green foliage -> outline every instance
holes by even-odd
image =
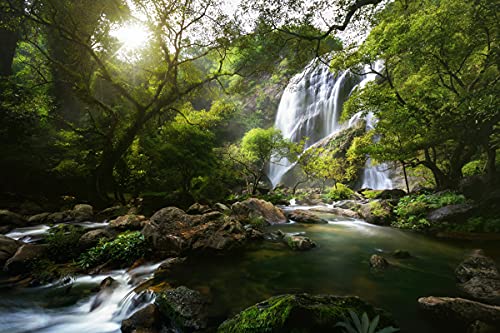
[[[334,201],[350,199],[354,193],[355,192],[345,185],[341,183],[336,183],[336,185],[331,188],[327,194],[327,198]]]
[[[397,216],[397,221],[393,222],[393,226],[403,228],[417,230],[424,230],[430,227],[432,227],[425,217],[429,211],[435,209],[448,205],[464,203],[466,198],[463,195],[452,192],[440,192],[433,194],[429,194],[411,195],[401,198],[394,211]]]
[[[459,232],[469,233],[467,232],[484,233],[500,233],[500,218],[484,217],[480,216],[470,218],[464,223],[456,224],[452,224],[448,223],[442,227],[448,231]]]
[[[391,212],[383,207],[380,201],[373,201],[369,203],[369,205],[370,211],[373,216],[378,218],[383,221],[389,218],[391,214]]]
[[[145,257],[149,250],[144,237],[139,231],[125,232],[117,236],[114,240],[108,241],[101,239],[98,245],[90,249],[79,257],[79,264],[82,268],[87,269],[108,262],[113,265],[127,266],[132,264],[136,260]]]
[[[482,174],[484,170],[484,166],[485,162],[480,160],[475,160],[465,164],[462,168],[462,172],[464,176],[469,176],[478,175]]]
[[[362,192],[362,194],[365,198],[370,199],[375,199],[379,196],[382,191],[380,190],[366,190]]]
[[[77,244],[84,231],[83,227],[71,225],[63,224],[58,226],[57,226],[50,229],[45,239],[49,247],[49,257],[56,262],[65,262],[75,258],[80,254]]]
[[[348,321],[336,323],[336,327],[342,327],[345,333],[391,333],[399,331],[399,329],[392,327],[387,327],[380,329],[376,331],[379,323],[380,318],[378,315],[371,320],[369,318],[366,312],[362,314],[361,319],[358,314],[351,310],[349,310],[350,319]]]

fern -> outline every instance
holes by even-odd
[[[358,314],[350,310],[349,309],[350,320],[344,322],[340,322],[335,325],[337,327],[342,327],[345,333],[392,333],[400,330],[391,326],[383,328],[375,332],[379,323],[380,317],[377,315],[371,322],[366,312],[362,314],[361,318],[359,318]]]

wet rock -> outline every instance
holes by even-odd
[[[108,276],[102,281],[101,282],[98,289],[98,292],[93,301],[90,307],[91,312],[100,306],[106,299],[110,297],[113,292],[113,290],[117,288],[120,284],[120,283],[111,277]]]
[[[15,228],[27,226],[28,222],[24,217],[19,214],[12,212],[8,210],[0,210],[0,232],[5,233]]]
[[[378,200],[379,199],[390,200],[398,200],[405,196],[406,194],[407,193],[403,190],[399,189],[388,189],[381,191],[381,193],[377,195]]]
[[[405,259],[410,258],[412,257],[410,253],[408,251],[404,250],[396,249],[392,254],[393,257],[399,259]]]
[[[451,223],[460,223],[465,222],[468,218],[472,216],[475,210],[475,207],[469,204],[456,204],[442,207],[434,210],[429,213],[426,218],[431,224],[434,223],[448,222]]]
[[[370,265],[371,268],[376,269],[384,269],[390,266],[387,260],[383,257],[375,254],[371,256],[369,261]]]
[[[356,200],[340,200],[342,201],[337,201],[333,203],[333,208],[337,208],[350,210],[355,211],[359,208],[362,203]]]
[[[83,234],[80,238],[78,242],[78,248],[82,250],[83,251],[93,247],[97,245],[101,239],[105,239],[108,240],[114,237],[114,233],[107,229],[94,229],[96,230],[91,230]]]
[[[129,318],[122,321],[121,330],[122,333],[159,333],[161,329],[162,323],[160,312],[155,304],[149,304],[149,305],[140,310],[135,313]]]
[[[36,260],[40,258],[44,257],[48,249],[48,246],[44,244],[43,245],[31,244],[25,244],[20,246],[12,257],[6,261],[4,268],[5,271],[12,275],[20,274],[29,272],[31,264]]]
[[[29,217],[28,220],[28,224],[31,225],[38,225],[46,223],[48,216],[52,213],[46,212],[38,214]]]
[[[120,216],[110,222],[109,225],[112,228],[119,230],[140,230],[144,225],[144,223],[146,219],[144,215],[127,214],[127,215]]]
[[[439,320],[445,319],[447,322],[454,323],[460,323],[460,326],[465,327],[479,320],[480,321],[489,324],[500,326],[500,307],[485,304],[461,298],[437,297],[432,296],[419,298],[418,301],[420,307],[434,316]]]
[[[56,224],[66,222],[72,220],[71,213],[71,211],[64,211],[62,212],[58,212],[50,213],[46,218],[45,223],[50,224]]]
[[[187,213],[191,215],[199,215],[207,213],[213,210],[207,205],[204,205],[199,203],[195,203],[189,207],[186,212]]]
[[[292,211],[286,212],[286,214],[285,214],[287,218],[294,221],[298,223],[311,224],[325,224],[329,223],[325,220],[310,212],[306,210],[294,210]]]
[[[3,267],[6,261],[12,257],[23,243],[5,236],[4,235],[0,235],[0,267]]]
[[[129,208],[125,206],[118,205],[116,206],[109,207],[101,211],[96,214],[96,220],[99,221],[105,221],[105,220],[109,221],[115,219],[120,216],[128,214]]]
[[[70,215],[72,220],[78,222],[89,221],[93,219],[93,208],[91,205],[85,204],[78,204],[74,206],[73,210],[70,211]]]
[[[359,219],[361,218],[360,214],[355,211],[348,209],[341,208],[335,207],[332,208],[328,207],[316,207],[311,209],[312,210],[310,211],[327,213],[336,215],[355,219]]]
[[[207,249],[219,251],[228,250],[243,245],[247,239],[250,230],[246,230],[239,221],[228,219],[222,222],[224,223],[215,222],[207,223],[188,230],[182,233],[183,238],[189,242],[191,250],[198,250]]]
[[[231,209],[229,207],[222,203],[217,203],[215,204],[214,205],[214,209],[220,212],[227,213],[231,211]]]
[[[292,250],[299,251],[304,251],[309,250],[317,246],[316,245],[310,238],[302,235],[285,234],[284,238],[283,236],[283,240]]]
[[[393,207],[387,202],[382,200],[375,200],[365,204],[361,205],[359,212],[362,218],[369,223],[379,225],[390,225],[393,219],[393,215],[392,211]]]
[[[248,308],[220,325],[217,331],[219,333],[256,332],[300,332],[304,333],[333,332],[336,324],[349,318],[349,310],[356,312],[360,315],[366,312],[370,318],[380,315],[380,327],[396,326],[390,315],[386,312],[373,306],[357,297],[347,297],[328,295],[293,294],[276,296]]]
[[[262,218],[267,224],[286,223],[287,219],[282,210],[276,207],[272,203],[259,199],[254,198],[250,198],[242,202],[238,202],[234,203],[231,207],[234,216],[239,220],[245,223],[249,223],[253,219]]]
[[[182,286],[175,289],[166,291],[158,294],[155,302],[158,307],[161,314],[171,320],[175,326],[179,328],[182,331],[190,331],[199,330],[207,327],[208,317],[208,304],[204,297],[197,291],[192,290]]]
[[[468,295],[474,299],[483,302],[491,304],[500,305],[500,279],[494,279],[482,277],[474,277],[466,282],[459,284],[459,288]]]

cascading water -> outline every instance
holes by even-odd
[[[282,132],[283,136],[294,142],[299,142],[304,136],[308,138],[305,149],[311,146],[333,134],[346,127],[339,124],[344,102],[348,99],[355,87],[362,89],[366,84],[376,78],[376,74],[369,74],[362,76],[355,74],[348,70],[336,74],[332,73],[326,65],[320,62],[313,61],[306,67],[304,71],[294,77],[286,88],[281,98],[274,126]],[[388,175],[388,166],[382,165],[372,166],[370,158],[368,158],[363,177],[363,187],[369,187],[375,189],[392,188],[392,183]],[[277,185],[283,177],[293,166],[288,160],[283,159],[275,163],[271,163],[269,167],[268,176],[273,186]],[[360,111],[347,122],[347,126],[352,126],[363,117]],[[365,117],[367,121],[367,129],[373,128],[373,118],[370,114]],[[382,62],[376,62],[375,67],[378,71],[382,66]]]

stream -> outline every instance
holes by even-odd
[[[167,278],[172,285],[183,285],[201,292],[210,299],[210,317],[214,323],[238,312],[247,307],[274,295],[301,292],[343,295],[356,295],[392,313],[400,325],[402,333],[436,332],[418,310],[417,299],[423,296],[460,296],[455,284],[454,269],[470,249],[481,247],[491,256],[498,260],[500,251],[494,244],[438,240],[415,233],[384,227],[375,226],[358,220],[343,218],[327,214],[317,214],[328,220],[328,224],[319,225],[289,224],[269,227],[270,231],[278,230],[304,233],[316,242],[318,247],[308,252],[294,252],[281,243],[266,241],[258,242],[226,255],[207,255],[191,258]],[[149,278],[161,263],[140,266],[132,270],[116,270],[103,275],[87,276],[77,276],[70,280],[39,287],[0,289],[0,332],[18,333],[25,332],[80,332],[91,333],[120,332],[121,321],[153,301],[154,297],[151,292],[135,293],[133,288]],[[40,236],[49,228],[40,226],[24,230],[15,230],[10,234],[28,242]],[[392,265],[386,270],[378,272],[370,270],[369,259],[372,254],[383,254]],[[97,293],[95,289],[109,275],[119,282],[119,286],[106,293]],[[413,257],[406,259],[394,259],[390,253],[397,249],[410,251]]]

